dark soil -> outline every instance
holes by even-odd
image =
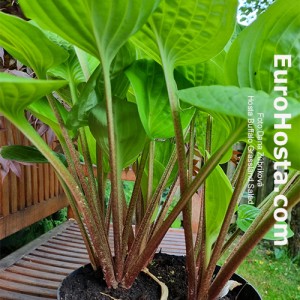
[[[160,253],[157,253],[154,258],[152,262],[148,267],[149,271],[158,278],[158,279],[166,284],[169,290],[169,300],[184,300],[188,298],[186,298],[187,292],[187,278],[185,270],[185,256],[177,256]]]
[[[142,272],[133,285],[131,289],[127,290],[120,288],[115,290],[107,288],[103,279],[103,275],[99,271],[95,273],[90,266],[82,268],[77,272],[76,276],[70,276],[63,282],[61,297],[62,300],[90,300],[94,299],[105,300],[117,299],[128,300],[155,300],[160,298],[160,287],[151,279]],[[169,290],[169,300],[187,300],[187,279],[185,269],[185,256],[176,256],[159,253],[155,255],[152,262],[148,267],[149,271],[168,286]],[[261,300],[256,291],[242,278],[235,274],[232,279],[244,284],[236,288],[227,295],[221,299],[224,300]],[[104,296],[106,294],[111,296]]]
[[[155,300],[160,299],[160,286],[146,275],[142,272],[138,277],[131,289],[127,290],[122,288],[112,289],[107,288],[101,271],[94,272],[90,264],[79,269],[73,273],[64,280],[61,289],[61,300],[109,300],[113,299],[132,300]]]
[[[169,290],[169,300],[187,300],[187,278],[185,270],[185,256],[175,256],[161,253],[157,253],[154,258],[152,262],[148,267],[151,273],[168,286]],[[258,294],[251,285],[247,284],[245,280],[236,274],[235,273],[231,279],[242,283],[242,286],[237,287],[226,296],[219,300],[261,300]],[[219,268],[218,266],[215,273],[216,273]]]

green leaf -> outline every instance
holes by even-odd
[[[211,59],[205,62],[194,65],[186,65],[177,67],[176,70],[184,76],[188,81],[192,83],[193,86],[204,86],[217,85],[221,85],[225,84],[225,81],[223,67],[223,61],[225,58],[225,54],[223,51],[217,58]]]
[[[179,91],[178,93],[180,98],[190,104],[194,105],[200,109],[210,114],[219,121],[226,130],[230,134],[240,127],[245,127],[244,131],[239,138],[249,143],[248,136],[248,131],[246,126],[249,120],[253,120],[253,129],[257,129],[253,137],[253,146],[257,147],[259,139],[257,135],[257,130],[263,131],[262,149],[268,157],[274,159],[273,151],[276,146],[274,143],[274,135],[277,130],[274,130],[273,124],[279,123],[280,120],[274,117],[274,113],[279,113],[275,109],[273,103],[275,95],[269,95],[262,91],[256,91],[250,88],[240,88],[228,86],[212,86],[208,87],[198,87]],[[297,153],[300,151],[299,144],[300,108],[300,103],[296,100],[292,98],[287,98],[288,106],[284,113],[291,114],[292,118],[285,123],[292,124],[291,129],[287,129],[288,141],[286,145],[289,155],[289,159],[292,163],[292,168],[300,169],[300,164]],[[253,111],[248,111],[248,97],[253,95],[253,104],[249,105],[253,108]],[[260,113],[264,124],[257,122]],[[262,128],[257,128],[262,124]]]
[[[56,33],[71,43],[100,59],[109,65],[122,45],[127,41],[129,37],[139,30],[159,3],[159,0],[113,0],[101,2],[97,0],[75,0],[71,2],[47,0],[42,2],[37,0],[21,0],[20,4],[26,16],[36,21],[42,27]]]
[[[300,148],[299,138],[300,120],[300,115],[286,122],[287,124],[291,124],[291,128],[283,131],[287,134],[288,140],[284,148],[286,148],[288,153],[288,159],[291,163],[291,168],[295,169],[300,171],[300,162],[299,158]],[[264,138],[264,149],[265,155],[275,160],[276,160],[273,153],[275,148],[279,148],[274,142],[274,135],[280,130],[276,129],[273,129],[266,132]]]
[[[149,193],[152,195],[157,188],[171,156],[173,151],[174,151],[175,145],[170,139],[165,141],[155,141],[155,151],[153,167],[153,181],[152,186],[153,190]],[[147,161],[142,179],[142,191],[146,200],[148,189],[148,183],[149,165],[149,161]],[[174,181],[177,175],[178,170],[178,166],[176,164],[167,182],[166,187],[169,187]]]
[[[77,103],[72,108],[68,117],[67,124],[68,128],[72,128],[75,129],[79,127],[88,125],[88,119],[90,110],[93,108],[104,99],[104,93],[103,70],[101,64],[93,73],[86,84],[83,87]],[[126,96],[129,85],[129,81],[123,71],[135,60],[136,56],[135,49],[132,44],[128,42],[121,48],[112,63],[110,72],[112,89],[112,95],[123,100]]]
[[[263,128],[266,129],[270,128],[275,122],[274,114],[276,111],[273,105],[274,97],[262,91],[257,91],[250,88],[240,88],[232,86],[206,86],[204,87],[197,87],[179,91],[178,94],[180,99],[210,114],[215,118],[221,121],[223,125],[230,132],[232,132],[240,126],[245,126],[249,119],[256,119],[260,113],[264,113],[263,120]],[[300,114],[300,104],[294,99],[288,98],[289,106],[285,112],[286,113],[292,113],[293,117]],[[253,111],[249,112],[248,109],[248,96],[254,96]],[[245,130],[243,138],[246,138],[247,134],[246,128]],[[258,122],[254,122],[254,127],[258,126]]]
[[[223,171],[220,166],[217,166],[209,176],[206,180],[205,185],[205,203],[206,225],[206,230],[207,248],[209,252],[213,244],[216,240],[219,234],[226,212],[228,206],[233,192],[230,182],[228,178]]]
[[[0,110],[6,117],[11,118],[17,118],[23,115],[24,109],[32,103],[55,90],[60,88],[67,84],[67,81],[55,80],[40,80],[25,78],[16,77],[9,74],[4,73],[0,73]]]
[[[102,68],[100,65],[94,72],[87,82],[84,86],[76,104],[72,108],[69,114],[66,122],[66,126],[70,129],[76,129],[82,126],[88,126],[88,118],[90,110],[96,106],[99,102],[99,101],[103,99],[103,82],[101,81],[102,75]]]
[[[141,28],[158,5],[161,0],[113,0],[101,2],[102,1],[94,0],[91,3],[92,20],[93,24],[99,52],[108,63],[111,62],[123,44],[135,33]]]
[[[138,113],[136,104],[128,102],[124,99],[115,98],[113,101],[113,108],[115,127],[116,142],[117,146],[116,147],[120,166],[123,168],[127,167],[135,161],[143,149],[146,141],[146,135],[143,129]],[[109,148],[107,132],[106,109],[104,101],[103,101],[92,109],[89,116],[89,126],[92,133],[95,138],[97,143],[102,149],[102,150],[107,157],[109,156]]]
[[[40,78],[44,78],[48,69],[61,63],[68,58],[68,53],[48,39],[43,32],[33,25],[19,18],[0,12],[0,45],[10,53],[15,58],[22,62],[23,64],[32,68]]]
[[[147,60],[138,60],[125,72],[128,77],[134,90],[139,113],[142,123],[147,134],[151,139],[160,138],[169,138],[175,135],[168,95],[163,72],[161,66],[153,61]],[[182,127],[185,128],[189,125],[195,111],[184,105],[182,106],[181,117]]]
[[[14,160],[19,162],[28,163],[47,163],[49,162],[37,148],[33,146],[15,145],[11,145],[9,146],[5,146],[1,147],[1,151],[0,153],[3,158],[10,160]],[[66,159],[64,155],[60,153],[53,152],[67,167],[67,164]]]
[[[78,59],[77,55],[74,48],[72,46],[72,50],[69,50],[69,56],[68,60],[58,66],[52,68],[47,72],[51,75],[55,77],[64,79],[77,85],[80,83],[88,81],[86,79],[79,60]],[[86,53],[85,52],[87,63],[88,68],[89,70],[88,71],[91,75],[95,70],[98,65],[99,65],[99,61],[94,57]]]
[[[300,36],[300,20],[299,16],[300,12],[300,6],[298,2],[293,0],[278,0],[267,9],[267,11],[260,15],[255,22],[243,30],[234,42],[228,54],[226,64],[226,77],[230,85],[236,85],[242,87],[251,87],[257,90],[263,90],[268,93],[272,92],[274,88],[274,73],[275,69],[280,69],[274,67],[274,55],[291,55],[292,59],[292,67],[282,69],[288,69],[287,82],[289,96],[299,99],[300,87],[299,82],[300,60],[299,54],[300,50],[300,43],[298,43]]]
[[[188,0],[184,1],[176,0],[170,0],[168,1],[163,1],[156,11],[154,12],[149,21],[133,39],[134,43],[144,51],[149,56],[158,62],[161,62],[160,55],[163,55],[171,66],[176,66],[203,62],[217,55],[224,47],[228,41],[234,30],[237,5],[237,0]]]
[[[257,216],[260,214],[261,210],[258,208],[251,205],[245,204],[238,206],[238,217],[236,222],[238,227],[245,232],[251,225]],[[264,237],[264,239],[271,240],[279,240],[282,238],[275,237],[274,234],[275,232],[273,227]],[[284,222],[279,222],[276,224],[286,224],[287,226],[288,233],[287,238],[291,238],[294,234],[288,225]]]
[[[46,0],[42,1],[36,0],[20,0],[19,2],[23,11],[27,17],[35,21],[40,26],[45,29],[55,33],[74,45],[97,57],[98,53],[97,51],[95,38],[93,32],[93,25],[91,21],[91,13],[90,8],[91,0],[86,1],[80,0],[73,0],[72,2],[66,1],[62,1]]]
[[[44,97],[30,104],[27,108],[33,115],[44,123],[51,127],[51,128],[59,138],[61,135],[61,131],[58,123],[53,111],[50,106],[48,100]],[[58,101],[57,105],[62,116],[65,121],[66,117],[67,112]]]

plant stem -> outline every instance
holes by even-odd
[[[277,207],[274,207],[268,211],[255,229],[247,238],[237,249],[236,253],[229,259],[225,263],[222,267],[217,276],[213,282],[209,290],[209,299],[215,299],[218,295],[222,288],[230,278],[239,265],[276,222],[273,214]],[[288,200],[287,210],[290,209],[298,203],[300,202],[300,177],[298,177],[294,183],[292,188],[286,192],[286,196]],[[283,207],[284,203],[282,202],[278,207]],[[272,202],[275,196],[275,194],[272,198]]]
[[[237,182],[232,197],[228,206],[220,232],[217,239],[206,271],[205,272],[204,278],[202,282],[202,286],[200,289],[202,294],[206,295],[208,292],[212,276],[216,265],[220,257],[220,254],[222,250],[222,246],[227,235],[231,220],[235,210],[236,205],[244,189],[244,178],[247,172],[248,160],[244,159],[242,163]],[[247,150],[244,151],[248,152]]]
[[[69,203],[74,215],[78,225],[83,237],[83,239],[85,243],[93,269],[96,270],[100,263],[99,259],[95,253],[93,245],[86,228],[84,224],[79,211],[76,205],[76,203],[71,192],[69,190],[67,186],[64,181],[60,178],[60,182],[69,200]]]
[[[87,172],[88,190],[87,189],[88,194],[91,199],[92,203],[93,201],[92,209],[95,210],[95,214],[97,219],[102,219],[103,221],[103,212],[99,203],[100,202],[95,179],[92,162],[91,160],[89,148],[84,128],[80,128],[79,133],[84,161]]]
[[[162,206],[158,216],[155,224],[151,233],[151,236],[155,234],[160,227],[163,222],[171,204],[174,198],[179,185],[179,179],[175,180],[170,188],[169,192],[165,201]]]
[[[103,153],[99,145],[97,143],[96,145],[96,150],[97,170],[97,181],[98,189],[99,205],[99,209],[105,216],[105,194],[106,182],[107,176],[104,175],[103,157]]]
[[[149,149],[148,168],[148,180],[147,193],[147,197],[145,200],[144,207],[144,211],[146,211],[149,204],[151,200],[153,192],[153,180],[154,164],[155,146],[155,141],[150,141],[149,145]]]
[[[111,187],[112,207],[113,229],[114,240],[115,260],[116,269],[115,269],[117,281],[120,282],[122,277],[124,264],[122,260],[122,244],[121,237],[123,229],[123,213],[121,193],[121,186],[120,169],[116,144],[116,139],[114,126],[114,122],[112,101],[112,97],[110,75],[110,64],[105,63],[106,61],[102,59],[102,64],[103,70],[105,91],[106,105],[106,112],[108,132],[109,150],[109,154],[111,173]]]
[[[205,274],[209,258],[209,254],[207,250],[206,231],[206,185],[204,182],[203,188],[201,200],[202,200],[201,204],[197,238],[196,242],[197,248],[195,247],[194,254],[196,258],[196,267],[198,270],[198,279],[197,294],[197,298],[199,298],[200,290],[202,295],[202,291],[201,287],[205,284]],[[212,150],[212,129],[213,119],[209,114],[207,118],[206,133],[206,143],[205,148],[206,150],[204,154],[204,163],[206,163],[208,159],[207,153],[211,154]]]
[[[126,253],[126,247],[128,244],[128,240],[134,212],[141,188],[141,182],[144,170],[147,160],[149,153],[149,148],[148,144],[146,144],[142,153],[142,154],[138,168],[136,179],[131,197],[128,210],[127,212],[123,233],[123,239],[122,237],[123,244],[122,249],[123,247],[123,259],[125,259]]]
[[[188,186],[187,169],[186,155],[184,139],[180,115],[180,111],[179,100],[176,94],[177,88],[173,73],[174,69],[173,65],[165,58],[161,50],[162,63],[164,71],[166,83],[174,127],[175,136],[177,153],[178,159],[179,175],[180,189],[182,195]],[[186,204],[186,205],[183,209],[183,224],[185,237],[186,249],[186,259],[188,282],[188,291],[189,299],[193,299],[195,295],[196,279],[195,268],[194,249],[192,228],[191,213],[191,198]]]
[[[126,265],[125,269],[124,274],[129,273],[135,272],[135,263],[136,257],[140,252],[141,245],[150,227],[152,218],[156,207],[157,207],[159,201],[164,188],[171,173],[174,167],[176,160],[176,151],[174,150],[170,158],[168,163],[162,176],[159,184],[154,194],[153,195],[149,205],[140,225],[137,232],[135,240],[130,250],[126,261]],[[124,281],[126,286],[130,285],[129,281]],[[127,275],[127,277],[131,277]]]
[[[207,162],[201,169],[198,174],[189,187],[178,202],[172,211],[166,219],[162,225],[151,238],[148,242],[148,246],[141,254],[136,260],[135,267],[136,272],[131,272],[131,274],[127,274],[125,280],[132,281],[137,275],[139,270],[143,268],[147,262],[149,258],[155,251],[159,245],[161,241],[176,218],[183,208],[199,187],[218,164],[223,156],[230,148],[240,135],[245,129],[245,127],[241,126],[231,135],[224,145],[223,145],[211,156]]]
[[[81,190],[77,183],[63,164],[52,151],[45,142],[27,122],[27,121],[24,117],[20,116],[17,123],[15,120],[11,120],[16,126],[33,144],[47,159],[55,169],[59,176],[64,182],[63,187],[67,186],[66,194],[68,195],[68,191],[72,193],[72,197],[68,199],[71,203],[74,199],[79,207],[79,209],[83,214],[91,236],[94,246],[98,253],[99,260],[104,274],[107,281],[108,286],[116,287],[117,283],[116,282],[115,277],[109,245],[104,231],[100,232],[95,231],[96,225],[91,217],[91,211]]]

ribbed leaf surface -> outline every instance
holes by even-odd
[[[149,21],[143,28],[141,32],[134,37],[134,42],[153,59],[160,62],[160,57],[159,53],[162,52],[168,62],[172,65],[194,64],[205,61],[215,56],[221,51],[228,41],[233,32],[235,23],[235,17],[237,6],[237,0],[188,0],[184,1],[180,0],[167,0],[162,2]]]
[[[274,86],[274,73],[275,69],[280,69],[274,67],[274,55],[292,55],[292,68],[281,68],[288,69],[287,83],[290,96],[300,100],[300,59],[299,55],[300,51],[300,30],[300,6],[298,1],[290,0],[278,0],[268,8],[268,10],[264,13],[250,26],[243,30],[234,42],[227,56],[226,71],[228,83],[242,87],[251,87],[257,90],[262,90],[268,93],[272,93]]]
[[[99,58],[110,64],[118,51],[121,47],[128,39],[132,35],[145,23],[150,15],[157,6],[160,0],[112,0],[108,1],[90,0],[56,1],[52,0],[38,1],[40,0],[21,0],[20,3],[26,15],[34,20],[42,27],[56,33],[68,41],[89,53]]]
[[[44,33],[35,26],[17,17],[5,14],[0,12],[0,45],[8,51],[12,56],[20,61],[25,65],[31,67],[36,72],[39,77],[45,77],[46,71],[50,68],[59,64],[68,58],[68,53],[47,38]]]
[[[13,117],[22,115],[25,108],[33,102],[38,99],[39,99],[55,90],[56,90],[66,85],[67,81],[41,80],[37,80],[33,79],[16,77],[9,74],[4,73],[0,73],[0,111],[6,116]]]

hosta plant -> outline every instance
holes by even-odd
[[[273,215],[277,208],[291,209],[300,199],[299,168],[297,131],[300,125],[299,68],[299,50],[298,35],[300,7],[292,0],[278,0],[249,27],[240,32],[236,28],[237,0],[116,0],[104,1],[90,0],[58,1],[19,0],[21,7],[29,22],[0,12],[0,46],[25,65],[33,69],[36,75],[34,79],[17,77],[4,73],[0,73],[0,111],[26,135],[34,147],[23,151],[12,146],[2,149],[2,157],[29,161],[50,162],[56,171],[78,222],[94,269],[101,268],[108,287],[130,287],[141,270],[148,265],[162,239],[176,218],[182,211],[186,246],[186,267],[188,279],[188,299],[217,299],[223,287],[251,249],[264,237],[276,239],[276,234],[271,230],[276,221]],[[288,130],[288,142],[282,151],[289,154],[290,166],[279,176],[286,177],[255,211],[248,207],[240,207],[237,225],[245,232],[216,277],[212,280],[216,263],[235,235],[225,242],[230,222],[249,179],[249,148],[253,151],[252,166],[258,164],[260,152],[275,160],[281,160],[273,153],[277,122],[274,100],[283,93],[274,82],[274,54],[292,56],[292,62],[288,69],[285,113],[292,115],[284,121],[292,126]],[[63,150],[63,155],[52,151],[29,124],[24,116],[24,109],[29,111],[53,129]],[[229,180],[219,165],[230,159],[233,144],[239,141],[248,143],[233,179]],[[122,169],[133,165],[136,178],[130,201],[126,204],[121,177]],[[195,240],[191,228],[191,197],[201,189],[199,227]],[[249,113],[248,102],[251,95],[255,100],[252,113],[255,117],[264,112],[263,124],[254,123],[251,143],[248,134]],[[193,158],[195,148],[202,154],[201,167],[195,172]],[[105,202],[105,188],[108,177],[111,182],[110,200]],[[108,241],[110,223],[113,229],[114,255]],[[257,138],[259,130],[264,132],[262,139]],[[167,198],[162,202],[162,194],[167,191]],[[282,195],[275,205],[273,200]],[[174,196],[177,187],[180,191]]]

